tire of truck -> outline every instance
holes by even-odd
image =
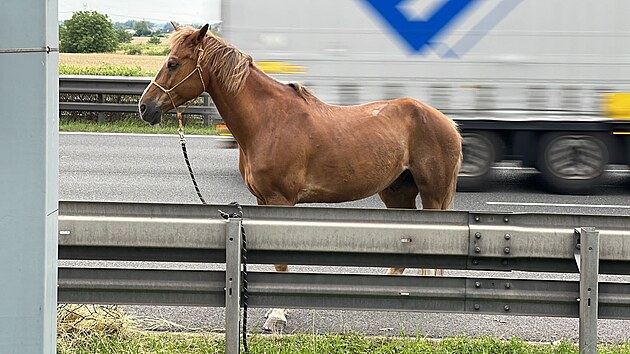
[[[567,132],[559,132],[544,134],[539,142],[537,166],[542,175],[543,179],[552,192],[564,194],[590,194],[599,184],[609,160],[609,154],[606,142],[606,135],[597,133]]]
[[[492,132],[474,131],[462,133],[462,146],[463,158],[458,178],[458,191],[479,191],[485,188],[489,179],[492,166],[496,160],[499,153],[500,138]]]

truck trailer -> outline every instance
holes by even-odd
[[[350,105],[401,97],[412,97],[436,107],[457,122],[462,133],[464,156],[459,179],[459,190],[479,190],[486,186],[493,164],[502,161],[516,161],[523,166],[537,168],[551,191],[572,194],[588,193],[599,184],[608,165],[630,165],[630,0],[239,0],[223,0],[221,36],[253,57],[259,67],[279,80],[300,82],[313,90],[318,97],[331,104]]]

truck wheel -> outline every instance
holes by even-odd
[[[497,148],[499,139],[495,134],[488,132],[467,132],[462,134],[462,144],[463,158],[458,179],[458,190],[463,191],[478,191],[487,186],[487,181],[493,164],[496,160],[497,154]]]
[[[577,133],[551,133],[543,136],[540,142],[538,153],[538,168],[542,173],[543,178],[553,192],[565,194],[589,194],[599,183],[608,162],[609,157],[605,137],[601,134]]]

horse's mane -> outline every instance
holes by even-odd
[[[252,57],[242,52],[222,39],[209,32],[203,40],[204,55],[201,64],[215,74],[219,85],[223,87],[228,93],[233,94],[240,92],[249,73],[249,65],[253,61]],[[171,38],[171,44],[181,43],[196,30],[191,27],[186,27],[174,32]]]
[[[242,89],[250,70],[250,66],[253,62],[252,57],[232,45],[221,38],[208,31],[203,41],[204,57],[201,63],[215,74],[219,84],[230,94],[238,94]],[[172,45],[181,43],[196,30],[191,27],[185,27],[173,33],[170,39]],[[295,90],[297,94],[307,102],[311,102],[315,97],[312,91],[306,87],[298,83],[290,83],[289,85]]]
[[[307,87],[299,83],[293,82],[287,84],[292,87],[300,97],[304,99],[306,102],[311,103],[316,97],[312,91]]]

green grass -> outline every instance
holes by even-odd
[[[59,131],[66,132],[91,132],[114,133],[132,133],[155,134],[177,134],[178,125],[175,119],[167,119],[159,125],[152,126],[142,121],[137,117],[119,120],[115,122],[97,123],[93,121],[79,120],[60,118]],[[217,131],[211,127],[205,127],[198,121],[191,119],[184,129],[186,135],[216,135]]]
[[[156,75],[157,71],[146,70],[139,66],[123,66],[107,64],[104,64],[96,66],[85,66],[81,67],[72,65],[60,64],[59,67],[59,75],[94,75],[117,76],[130,76],[151,77]]]
[[[169,54],[170,50],[170,46],[163,44],[133,44],[130,43],[126,44],[121,44],[118,49],[118,50],[130,55],[147,55],[164,56]]]
[[[57,309],[57,354],[90,354],[97,353],[138,354],[159,353],[170,354],[225,353],[224,335],[217,333],[186,333],[156,332],[137,329],[136,324],[140,323],[151,328],[156,328],[153,319],[128,317],[119,306],[85,305],[59,305]],[[322,335],[314,334],[301,334],[280,336],[255,334],[248,336],[250,354],[361,354],[365,353],[384,354],[453,354],[578,354],[578,348],[574,343],[567,341],[550,344],[532,344],[516,338],[502,339],[491,337],[481,337],[473,338],[465,336],[447,338],[438,340],[409,336],[403,334],[399,337],[372,337],[360,334],[347,333]],[[630,354],[630,342],[618,344],[599,344],[598,353],[609,354]]]
[[[533,344],[514,338],[508,340],[486,337],[477,338],[459,337],[436,340],[409,337],[399,338],[370,337],[356,334],[300,335],[271,336],[255,335],[249,340],[250,353],[255,354],[263,353],[268,354],[318,354],[322,353],[339,354],[365,353],[386,354],[407,354],[425,353],[447,354],[451,353],[466,354],[518,354],[578,354],[578,347],[570,342],[562,342],[555,344]],[[223,335],[213,334],[192,334],[160,333],[136,331],[126,331],[126,334],[118,334],[102,335],[92,334],[79,338],[59,338],[57,354],[128,353],[140,354],[147,353],[175,353],[179,354],[198,353],[224,353]],[[630,343],[599,346],[599,353],[608,354],[630,353]]]
[[[176,354],[197,353],[205,353],[212,354],[224,352],[224,345],[218,336],[208,335],[191,335],[167,333],[131,332],[125,335],[112,335],[92,334],[79,338],[58,338],[57,343],[57,354],[94,354],[98,353],[109,354],[114,353],[119,354],[170,353]]]

